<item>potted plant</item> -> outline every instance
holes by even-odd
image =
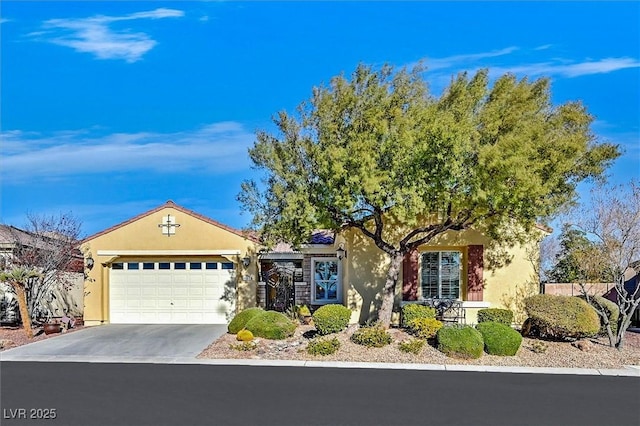
[[[43,323],[42,324],[44,333],[47,335],[58,333],[60,333],[62,329],[60,322],[53,318],[53,314],[50,310],[46,309],[43,313],[44,313],[39,322]]]
[[[46,335],[48,335],[61,332],[61,324],[54,320],[52,319],[43,325],[43,330]]]
[[[312,319],[310,310],[309,309],[306,305],[302,305],[298,310],[298,314],[301,320],[304,324],[310,324]]]

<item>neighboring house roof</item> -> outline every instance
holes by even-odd
[[[308,243],[302,245],[333,245],[335,240],[335,234],[333,231],[320,229],[318,230],[313,230],[308,242]],[[273,247],[267,253],[277,254],[298,253],[302,253],[298,250],[295,250],[291,244],[284,242],[279,242]]]
[[[215,220],[200,214],[194,211],[178,205],[169,199],[166,203],[157,207],[140,214],[132,218],[85,238],[82,242],[86,242],[125,226],[142,218],[166,208],[172,208],[183,213],[225,230],[237,235],[255,242],[259,242],[258,238],[252,233],[243,231],[233,228]]]
[[[13,226],[0,224],[0,247],[3,251],[15,253],[17,242],[24,247],[32,247],[41,250],[55,250],[59,249],[59,237],[49,234],[36,234]],[[84,268],[84,262],[83,257],[79,249],[75,248],[71,253],[72,257],[66,270],[72,272],[83,272]]]

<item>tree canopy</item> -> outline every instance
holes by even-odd
[[[584,179],[600,177],[611,161],[619,155],[617,145],[598,143],[590,128],[593,118],[579,102],[568,102],[557,106],[552,104],[548,78],[531,81],[508,74],[498,78],[491,85],[487,70],[458,74],[439,97],[430,94],[420,68],[396,70],[387,65],[377,69],[360,64],[349,79],[342,75],[332,78],[329,85],[314,88],[310,99],[300,105],[296,116],[282,111],[274,119],[278,134],[259,131],[249,155],[256,168],[265,172],[262,184],[251,180],[243,183],[239,200],[253,215],[253,222],[267,241],[285,240],[302,244],[315,228],[357,228],[393,259],[383,293],[382,320],[389,315],[402,256],[444,232],[479,228],[492,237],[500,240],[515,223],[526,232],[541,218],[550,216],[576,196],[576,185]],[[390,239],[386,233],[391,223],[402,223],[409,229],[402,235]]]
[[[587,233],[584,231],[565,224],[560,235],[560,251],[556,257],[556,262],[552,269],[548,272],[548,276],[551,282],[562,283],[582,283],[613,282],[614,278],[612,272],[607,264],[601,261],[600,257],[603,249],[602,245],[587,238]]]

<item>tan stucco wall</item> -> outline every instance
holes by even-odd
[[[517,288],[522,286],[535,275],[534,265],[529,259],[529,253],[537,247],[537,242],[533,241],[526,247],[518,245],[500,248],[506,254],[497,256],[498,251],[488,248],[489,240],[480,233],[473,231],[458,232],[450,231],[432,240],[430,244],[419,247],[419,251],[434,250],[459,250],[462,254],[462,299],[466,301],[467,245],[485,245],[484,260],[485,266],[483,276],[485,284],[483,294],[483,301],[489,303],[490,307],[507,307],[508,299],[516,295]],[[347,306],[353,310],[351,321],[361,323],[374,318],[381,303],[380,294],[385,282],[390,260],[386,254],[374,245],[372,241],[357,230],[349,230],[340,235],[337,242],[345,241],[349,256],[344,266],[344,298]],[[395,306],[398,311],[402,300],[402,272],[396,286]],[[466,309],[467,323],[475,323],[477,319],[477,312],[481,307]],[[504,261],[505,258],[509,260],[507,264],[491,267],[491,259]],[[394,321],[399,320],[399,314],[394,314]]]
[[[171,207],[166,207],[109,232],[85,241],[81,247],[87,258],[90,254],[95,263],[85,282],[85,297],[84,316],[86,324],[91,325],[109,322],[109,264],[113,262],[144,261],[145,257],[137,256],[118,257],[98,255],[98,251],[111,250],[173,250],[177,251],[198,250],[240,250],[240,255],[226,257],[236,263],[237,293],[236,309],[240,310],[256,305],[257,270],[256,261],[257,246],[253,241],[179,210]],[[175,260],[196,261],[221,260],[221,256],[155,256],[149,258],[168,261]],[[169,237],[163,234],[158,226],[169,214],[176,218],[176,223],[180,224],[175,233]],[[243,266],[241,259],[247,256],[251,257],[252,261],[248,268]]]

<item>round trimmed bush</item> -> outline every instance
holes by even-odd
[[[600,320],[594,309],[585,301],[578,297],[543,294],[528,297],[524,300],[525,308],[528,318],[523,327],[524,334],[539,337],[563,340],[595,336],[600,330]]]
[[[351,310],[342,305],[336,304],[329,304],[321,307],[314,312],[312,316],[315,327],[320,335],[324,335],[339,332],[345,329],[349,322],[351,315]]]
[[[619,316],[619,308],[617,304],[604,297],[600,296],[589,296],[590,304],[597,310],[603,310],[606,312],[612,331],[615,335],[617,331],[617,324]],[[607,333],[604,323],[603,319],[598,315],[601,325],[600,329],[599,334],[606,335]],[[581,298],[586,300],[585,296],[580,296]]]
[[[282,313],[274,311],[266,311],[261,314],[254,317],[246,323],[245,328],[254,334],[254,336],[262,337],[267,339],[276,340],[284,339],[292,335],[296,327],[295,323]]]
[[[439,329],[443,328],[443,323],[435,318],[416,318],[409,322],[408,327],[407,326],[409,332],[419,338],[424,339],[431,339],[435,337]]]
[[[517,331],[506,325],[496,322],[482,322],[477,325],[477,329],[482,335],[484,342],[484,348],[487,353],[491,355],[508,356],[512,356],[516,354],[522,343],[522,336]]]
[[[478,323],[489,322],[495,322],[503,324],[510,327],[514,319],[514,315],[513,311],[507,309],[491,308],[487,308],[485,309],[480,309],[477,316],[478,320]]]
[[[228,332],[232,334],[236,334],[245,327],[246,323],[254,317],[265,312],[262,308],[255,307],[253,308],[249,308],[237,314],[231,321],[228,326]]]
[[[430,318],[435,319],[436,315],[436,311],[435,308],[423,305],[417,304],[407,304],[402,307],[402,328],[408,328],[410,323],[414,320],[420,318]]]
[[[482,336],[478,330],[470,326],[448,326],[440,329],[437,334],[438,350],[444,353],[448,356],[466,359],[476,359],[481,357],[484,349],[484,342]]]
[[[248,330],[244,329],[242,329],[237,333],[236,337],[237,341],[248,342],[254,339],[254,336],[252,332]]]
[[[381,326],[376,326],[372,327],[363,327],[355,331],[351,337],[351,339],[354,343],[368,347],[382,347],[391,343],[392,339],[391,335]]]

